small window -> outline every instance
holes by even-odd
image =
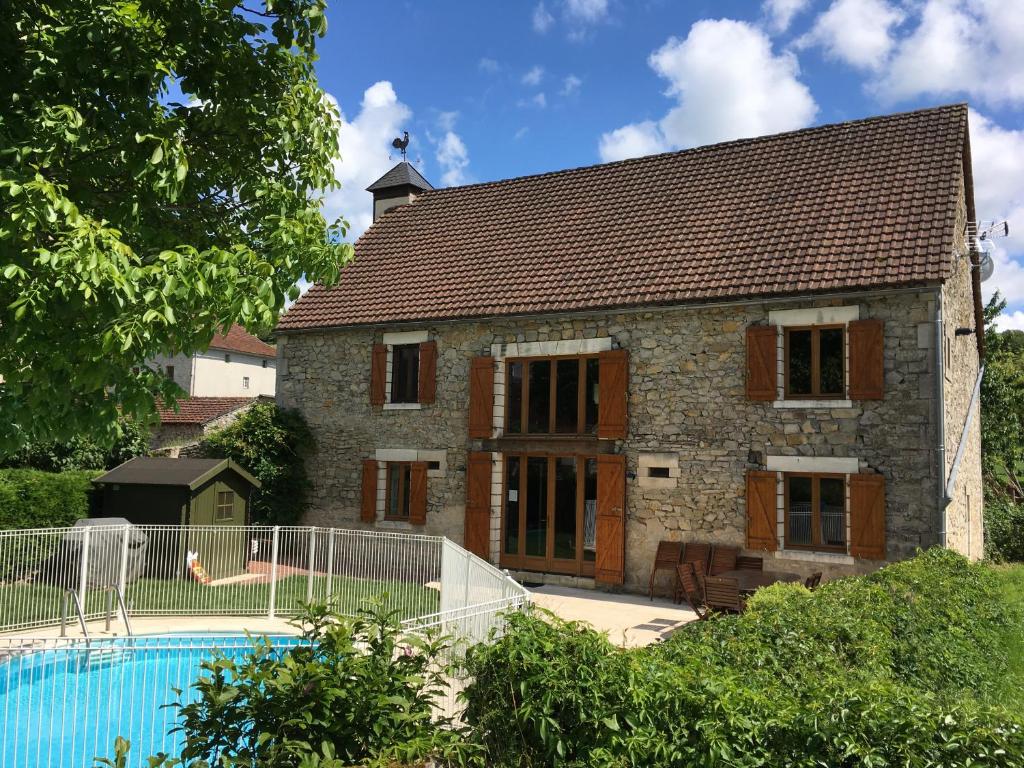
[[[174,366],[168,365],[165,370],[166,377],[173,381],[175,372]]]
[[[440,461],[426,461],[428,471],[436,471],[440,470]]]
[[[265,369],[266,369],[268,364],[266,359],[265,359],[263,360],[262,361],[262,368]]]
[[[220,521],[230,520],[233,518],[234,492],[229,491],[217,493],[217,498],[216,513],[215,520]]]
[[[670,467],[664,467],[652,466],[647,468],[648,470],[648,477],[655,478],[670,478]]]
[[[845,478],[840,475],[785,474],[785,544],[787,548],[842,551],[846,551],[846,503]]]
[[[395,345],[392,349],[391,394],[391,403],[414,403],[418,401],[419,344],[408,344],[406,345]]]
[[[824,326],[818,327],[785,329],[785,392],[787,398],[841,398],[845,393],[845,329],[841,326]]]
[[[250,385],[250,379],[247,375],[242,378],[242,385],[243,389],[249,389]]]
[[[411,462],[390,462],[387,466],[387,478],[385,518],[405,520],[409,519],[411,474]]]
[[[230,363],[231,361],[231,355],[229,354],[225,354],[224,357],[224,362],[226,363]]]

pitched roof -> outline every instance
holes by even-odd
[[[276,357],[276,347],[266,343],[245,331],[241,326],[232,325],[225,334],[215,336],[208,348],[213,349],[232,351],[262,357]]]
[[[258,488],[262,483],[230,459],[136,457],[116,467],[92,481],[97,484],[109,483],[124,484],[186,486],[193,489],[219,474],[225,469],[231,469]]]
[[[412,186],[422,190],[433,190],[434,188],[420,173],[413,165],[406,161],[402,161],[391,169],[365,189],[371,192],[382,189],[405,186]]]
[[[967,127],[967,106],[960,104],[827,126],[535,176],[425,192],[412,203],[389,210],[357,241],[354,258],[335,287],[312,286],[279,321],[279,330],[393,322],[561,312],[931,284],[948,276]]]
[[[239,397],[193,397],[177,400],[178,412],[166,405],[157,409],[161,424],[185,424],[202,425],[254,402],[259,398]]]

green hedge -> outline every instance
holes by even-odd
[[[73,471],[54,473],[24,469],[0,469],[0,529],[15,529],[71,526],[79,519],[88,517],[92,490],[91,479],[99,475],[99,471]]]
[[[466,664],[476,680],[466,689],[467,717],[493,765],[698,766],[1024,765],[1024,719],[1007,709],[1007,638],[1024,631],[1021,615],[1003,600],[998,575],[988,566],[971,564],[953,552],[935,549],[869,576],[829,582],[813,593],[798,585],[779,585],[756,593],[743,616],[718,618],[684,627],[663,644],[636,650],[617,650],[600,634],[579,625],[529,615],[513,616],[508,632],[493,645],[474,648]]]
[[[1006,496],[1000,494],[991,499],[986,498],[984,514],[985,522],[985,542],[986,556],[998,562],[1024,562],[1024,503],[1015,503]]]

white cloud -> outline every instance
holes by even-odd
[[[516,142],[520,140],[530,131],[528,126],[521,127],[514,133],[513,138]]]
[[[547,102],[546,97],[544,92],[539,92],[532,97],[531,102],[534,105],[540,108],[546,107]]]
[[[356,239],[372,222],[372,196],[364,189],[398,162],[391,157],[391,140],[398,135],[411,116],[411,110],[399,100],[391,83],[387,81],[379,81],[364,91],[359,113],[349,120],[341,108],[341,123],[339,129],[339,143],[341,159],[335,163],[335,174],[342,187],[331,192],[326,197],[324,214],[329,221],[343,215],[350,223],[349,239]]]
[[[546,9],[545,5],[542,1],[535,8],[532,15],[532,24],[534,31],[542,34],[547,32],[554,23],[554,16]]]
[[[543,78],[544,74],[544,68],[538,65],[535,65],[522,76],[521,81],[524,85],[531,86],[535,86],[539,85]]]
[[[894,30],[905,18],[905,13],[884,0],[835,0],[829,8],[816,19],[811,30],[797,41],[798,47],[821,46],[829,57],[843,61],[855,67],[870,70],[878,70],[886,61],[895,43]]]
[[[1003,128],[985,116],[971,109],[969,118],[976,215],[983,220],[998,220],[1007,219],[1010,223],[1010,238],[995,240],[996,248],[994,258],[996,269],[993,277],[982,285],[985,299],[998,289],[1012,306],[1024,304],[1024,239],[1017,233],[1024,230],[1024,131]]]
[[[439,128],[443,131],[449,131],[453,129],[459,115],[459,111],[442,111],[438,113],[437,122]]]
[[[1024,331],[1024,311],[1005,312],[999,315],[996,321],[997,328],[1002,331],[1009,330],[1015,330]]]
[[[699,21],[692,26],[686,39],[671,38],[648,58],[650,66],[670,84],[666,93],[678,103],[657,122],[649,120],[623,127],[601,137],[599,148],[602,159],[611,160],[633,155],[797,129],[809,125],[817,114],[817,106],[808,89],[799,79],[799,66],[795,55],[788,52],[774,53],[769,39],[762,31],[745,22],[723,19]]]
[[[774,31],[781,33],[788,29],[794,17],[807,8],[811,0],[765,0],[762,4],[762,11],[768,19],[769,24]]]
[[[469,164],[469,156],[465,145],[461,138],[451,130],[447,130],[437,146],[436,158],[442,170],[441,182],[445,186],[458,186],[467,182],[466,170]]]
[[[501,67],[498,61],[487,57],[484,57],[479,60],[478,66],[481,71],[491,74],[497,73]]]
[[[1024,105],[1024,20],[1020,0],[925,0],[912,6],[918,13],[916,27],[898,43],[884,74],[868,85],[869,89],[886,102],[894,102],[924,95],[947,97],[957,94],[969,94],[972,99],[992,105]]]
[[[561,91],[561,95],[568,96],[578,91],[583,81],[578,77],[572,74],[570,74],[564,78]]]
[[[608,0],[566,0],[566,15],[571,20],[586,24],[593,24],[598,23],[604,19],[608,13]]]

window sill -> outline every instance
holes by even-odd
[[[779,409],[812,409],[823,410],[852,408],[853,404],[852,400],[844,399],[811,399],[805,400],[785,399],[773,401],[773,407]]]
[[[422,409],[422,403],[392,403],[390,402],[383,405],[383,410],[418,410]]]
[[[775,559],[784,559],[833,564],[851,565],[855,564],[855,559],[851,556],[845,553],[821,551],[813,551],[793,549],[781,549],[774,552]]]

